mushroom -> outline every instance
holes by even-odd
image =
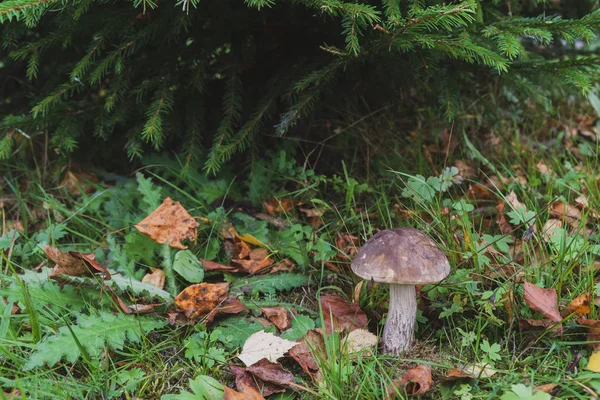
[[[439,282],[449,274],[450,266],[445,254],[429,236],[414,228],[404,227],[381,231],[368,240],[361,248],[352,262],[352,269],[356,275],[364,279],[390,284],[390,303],[382,338],[383,352],[388,354],[397,355],[409,349],[413,338],[417,307],[415,285],[421,285]]]

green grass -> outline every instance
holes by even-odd
[[[439,152],[429,158],[420,151],[392,152],[371,171],[367,181],[359,157],[341,165],[339,175],[320,175],[293,160],[289,153],[273,153],[255,168],[257,172],[242,182],[227,174],[211,179],[199,174],[179,175],[178,163],[164,158],[133,178],[100,172],[101,180],[87,194],[73,195],[37,170],[28,170],[8,165],[4,171],[0,277],[0,382],[6,394],[17,390],[23,398],[73,399],[192,398],[202,398],[202,391],[222,385],[236,386],[229,365],[241,365],[235,357],[248,336],[260,329],[261,307],[280,305],[293,309],[316,327],[324,326],[317,300],[318,294],[336,294],[352,301],[359,279],[352,274],[343,248],[336,248],[337,234],[354,235],[362,243],[378,229],[409,225],[424,230],[443,248],[452,264],[451,274],[441,283],[420,288],[416,347],[400,358],[366,352],[356,356],[342,351],[340,334],[325,337],[325,354],[316,357],[324,380],[314,383],[289,356],[280,361],[294,374],[299,388],[273,398],[383,399],[394,379],[419,363],[432,366],[433,386],[422,398],[502,399],[545,399],[544,394],[523,395],[519,383],[529,388],[552,383],[554,398],[586,399],[600,392],[600,374],[585,369],[592,351],[585,328],[572,315],[564,317],[561,336],[551,327],[537,331],[518,326],[521,319],[543,319],[523,300],[523,281],[557,290],[560,311],[580,294],[600,292],[594,263],[600,256],[595,210],[600,210],[598,145],[578,137],[574,147],[584,153],[579,159],[559,141],[550,146],[534,134],[527,139],[507,131],[497,145],[474,141],[478,154],[457,134],[458,146],[452,155],[445,154],[446,144],[438,143]],[[45,278],[43,267],[51,267],[42,246],[53,245],[64,251],[94,252],[98,260],[126,279],[138,281],[152,268],[169,266],[177,250],[164,248],[136,231],[134,226],[168,195],[177,200],[195,217],[201,217],[198,240],[190,248],[196,256],[229,264],[219,233],[225,222],[231,222],[240,234],[249,234],[266,244],[274,260],[293,259],[296,278],[281,273],[254,277],[237,274],[206,274],[205,282],[227,281],[249,309],[248,315],[218,317],[212,325],[167,325],[166,318],[173,304],[141,289],[108,287],[94,279],[77,280],[62,286]],[[131,323],[123,322],[132,333],[122,341],[111,338],[94,346],[83,340],[82,328],[103,329],[102,314],[120,317],[112,292],[130,303],[158,303],[154,313],[131,317]],[[540,230],[551,216],[549,209],[557,200],[571,205],[584,193],[590,204],[582,213],[581,221],[546,242]],[[357,301],[369,318],[368,330],[380,336],[385,318],[388,292],[386,286],[364,282]],[[303,203],[298,208],[322,210],[321,225],[313,228],[300,210],[288,210],[277,217],[280,228],[252,216],[261,210],[261,197],[294,198]],[[442,378],[450,370],[486,364],[496,373],[492,376],[449,381]],[[49,348],[53,351],[77,351],[77,356],[61,356],[43,366],[31,364],[37,353]],[[477,173],[456,184],[455,159],[467,160]],[[165,288],[172,296],[191,284],[172,271]],[[506,200],[506,220],[513,219],[510,233],[499,232],[497,203]],[[470,184],[489,184],[487,197],[472,198]],[[512,191],[526,208],[510,209],[507,197]],[[541,160],[554,171],[544,176],[536,165]],[[25,229],[16,236],[10,225],[19,219]],[[599,314],[592,300],[587,318],[596,320]],[[54,341],[60,334],[68,345],[59,350]],[[140,321],[156,322],[157,326],[147,331]],[[434,143],[420,136],[417,148]],[[337,262],[338,273],[328,268],[330,262]],[[527,228],[532,222],[537,230],[531,235]]]

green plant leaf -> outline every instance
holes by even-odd
[[[161,396],[161,400],[208,400],[221,399],[223,396],[223,385],[221,384],[215,379],[209,376],[201,375],[189,381],[190,388],[194,394],[187,392],[182,392],[178,394],[170,394]]]
[[[280,335],[281,338],[294,341],[299,340],[306,335],[309,330],[315,328],[315,323],[312,319],[307,316],[302,315],[298,315],[293,318],[291,327]]]
[[[175,255],[172,269],[189,282],[194,283],[199,283],[203,281],[204,275],[204,269],[202,264],[194,255],[191,251],[187,250],[177,251]]]

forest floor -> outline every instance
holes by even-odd
[[[326,175],[313,171],[284,151],[273,154],[272,161],[250,182],[198,174],[181,175],[178,161],[165,157],[128,176],[65,166],[50,177],[41,168],[25,170],[11,164],[3,167],[0,285],[0,398],[63,399],[295,399],[375,399],[416,397],[441,399],[586,399],[600,397],[600,319],[598,315],[600,247],[597,225],[600,214],[600,155],[595,119],[579,116],[566,123],[549,124],[545,135],[522,135],[513,130],[484,134],[476,141],[451,130],[441,130],[427,139],[407,136],[405,148],[421,149],[377,168],[377,176],[364,177],[365,165],[358,161],[342,165],[343,173]],[[410,225],[423,231],[439,245],[451,263],[450,273],[442,282],[417,287],[418,309],[414,347],[399,357],[383,354],[379,344],[389,302],[388,286],[355,277],[349,266],[358,249],[378,230]]]

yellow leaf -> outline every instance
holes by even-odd
[[[586,368],[591,371],[596,372],[600,372],[600,352],[593,352],[589,360],[588,364]]]
[[[258,239],[253,236],[253,235],[247,233],[239,236],[240,239],[245,242],[249,244],[265,248],[267,247],[265,244]]]

